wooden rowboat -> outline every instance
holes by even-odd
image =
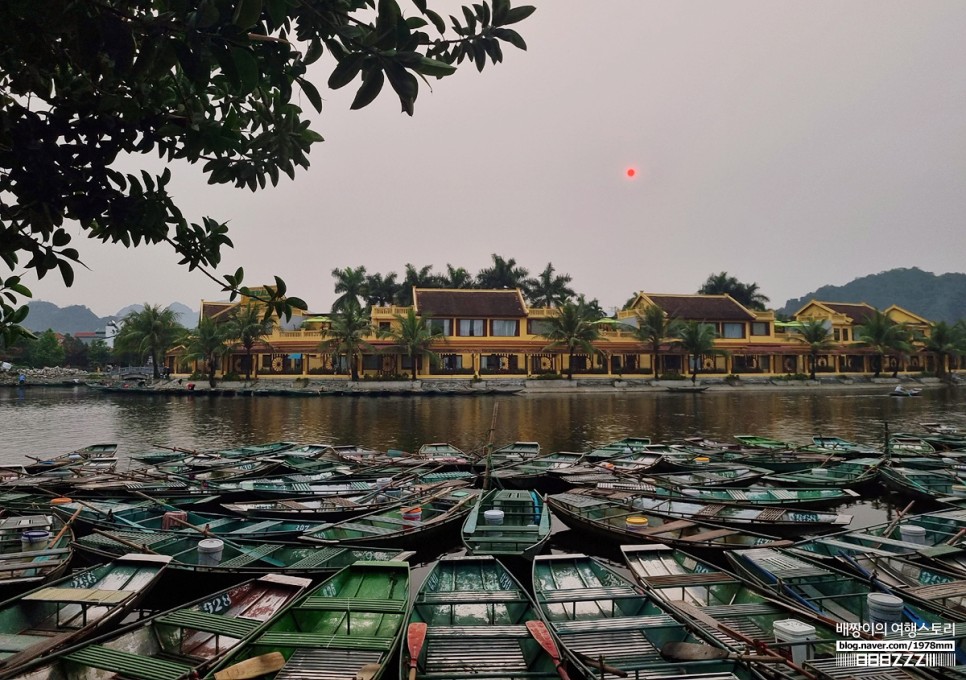
[[[312,584],[311,579],[274,575],[267,575],[210,594],[185,606],[173,609],[92,641],[65,650],[52,661],[30,669],[16,676],[16,680],[100,680],[108,674],[145,680],[178,680],[195,677],[226,655],[244,639],[252,635],[280,610]]]
[[[668,643],[701,642],[700,638],[673,617],[657,599],[644,593],[624,577],[598,560],[581,554],[536,556],[533,565],[534,596],[542,616],[561,644],[563,651],[586,678],[615,677],[619,675],[606,669],[617,669],[632,678],[662,677],[666,675],[708,673],[733,673],[745,678],[753,677],[750,670],[734,661],[722,660],[671,661],[664,658],[660,652]]]
[[[273,653],[280,653],[284,663],[266,672],[247,677],[280,680],[303,680],[308,677],[343,678],[363,677],[373,680],[379,680],[390,666],[388,662],[399,643],[409,609],[410,570],[408,563],[400,561],[369,561],[355,563],[329,578],[308,594],[286,608],[267,625],[237,647],[234,653],[220,663],[206,678],[239,677],[228,673],[230,669]]]
[[[494,490],[480,496],[466,517],[462,530],[462,540],[469,554],[522,557],[529,559],[540,552],[550,538],[550,514],[545,502],[537,493],[518,490]]]
[[[128,554],[111,563],[78,572],[0,604],[0,675],[8,674],[39,657],[91,634],[96,630],[119,620],[157,583],[170,558],[163,556]]]
[[[520,677],[549,679],[558,677],[553,659],[534,638],[527,626],[528,622],[538,622],[539,616],[526,591],[505,567],[492,556],[446,557],[439,560],[427,577],[416,597],[407,629],[407,639],[400,652],[400,678],[404,678],[415,668],[415,680],[445,677],[454,680],[461,680],[482,677]]]
[[[55,515],[30,515],[25,516],[5,518],[0,523],[0,587],[34,585],[60,577],[66,572],[73,553],[72,543],[74,538],[70,520],[66,521]],[[42,532],[38,537],[38,543],[32,546],[21,539],[21,532],[28,531]],[[14,533],[13,541],[7,538],[10,532]],[[26,551],[24,546],[31,546]]]

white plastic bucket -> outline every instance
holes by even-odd
[[[878,629],[872,632],[880,632],[889,633],[893,632],[892,624],[901,622],[904,603],[902,599],[893,595],[882,593],[868,593],[867,598],[869,624],[878,625]]]
[[[900,536],[902,541],[919,545],[926,545],[926,530],[924,527],[917,525],[901,525],[899,529]]]
[[[791,643],[800,642],[804,644],[794,644],[789,647],[781,648],[780,653],[797,665],[801,665],[814,656],[812,646],[805,643],[817,639],[815,627],[804,622],[794,619],[774,621],[773,627],[776,643]]]
[[[640,531],[646,529],[648,526],[649,522],[648,518],[641,516],[628,516],[625,520],[625,528],[630,531]]]
[[[829,472],[828,468],[811,468],[811,474],[815,476],[828,476]]]
[[[484,518],[487,525],[498,526],[503,525],[505,514],[502,510],[493,509],[484,511]]]
[[[200,540],[197,547],[199,566],[217,566],[221,561],[223,553],[224,544],[222,540],[211,538]]]
[[[393,481],[391,477],[386,477],[384,478],[379,478],[376,480],[375,487],[377,489],[383,489],[389,486]]]
[[[21,550],[25,552],[41,550],[47,548],[50,535],[48,531],[42,530],[28,530],[21,533]]]

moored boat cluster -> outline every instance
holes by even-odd
[[[428,443],[415,453],[283,441],[210,452],[165,448],[130,455],[128,470],[118,471],[117,446],[105,443],[0,468],[0,589],[0,678],[60,679],[311,678],[442,680],[446,678],[746,678],[957,677],[956,664],[966,660],[966,441],[952,429],[924,423],[923,432],[893,434],[883,447],[865,446],[835,437],[816,436],[807,446],[741,434],[731,444],[698,437],[664,444],[633,436],[583,452],[543,452],[537,442],[517,442],[468,454],[446,443]],[[918,640],[953,641],[922,665],[865,669],[843,664],[834,643],[842,638],[906,640],[912,630]],[[884,493],[898,501],[888,523],[851,529],[852,516],[836,509]],[[548,554],[553,526],[573,529],[585,550]],[[185,602],[168,595],[188,583],[207,587],[202,597]]]

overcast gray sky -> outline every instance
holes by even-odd
[[[519,27],[529,46],[527,53],[506,46],[504,63],[477,73],[472,65],[420,92],[413,119],[399,112],[398,102],[388,90],[366,110],[347,110],[358,82],[338,92],[323,92],[326,107],[313,126],[327,141],[314,147],[309,172],[258,193],[208,185],[194,167],[174,167],[176,199],[193,222],[205,215],[228,221],[235,248],[224,253],[223,272],[244,266],[248,285],[270,282],[276,273],[315,311],[327,311],[334,298],[332,268],[364,265],[370,273],[403,272],[407,262],[444,272],[447,262],[475,273],[491,263],[491,253],[514,258],[535,275],[549,262],[573,277],[573,287],[608,308],[621,305],[636,291],[692,294],[713,272],[726,271],[745,282],[756,282],[777,307],[818,287],[889,269],[915,266],[937,273],[966,271],[966,190],[966,3],[961,0],[843,0],[709,2],[622,0],[530,0],[539,10]],[[176,266],[177,258],[163,247],[131,250],[85,240],[77,246],[92,271],[80,271],[69,290],[53,275],[31,284],[36,299],[88,306],[103,316],[128,304],[184,302],[196,309],[200,300],[225,298],[209,280]],[[331,64],[314,78],[322,86]],[[436,2],[445,11],[457,2]]]

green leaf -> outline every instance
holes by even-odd
[[[415,68],[418,73],[428,76],[443,77],[451,74],[456,71],[456,67],[441,61],[426,57],[422,57]]]
[[[322,42],[317,38],[313,38],[310,42],[304,58],[303,59],[303,63],[307,65],[311,64],[318,60],[324,54],[324,47]]]
[[[509,10],[504,21],[502,23],[503,25],[507,25],[519,22],[530,16],[537,8],[533,6],[521,6]]]
[[[509,0],[493,0],[493,24],[498,26],[503,24],[510,9],[510,4]]]
[[[231,49],[231,55],[238,77],[238,83],[240,94],[247,94],[253,91],[258,83],[259,68],[258,63],[250,49],[235,47]]]
[[[74,272],[69,262],[60,259],[57,264],[65,286],[69,287],[73,284],[74,278]]]
[[[493,35],[513,45],[522,50],[526,51],[527,47],[525,41],[517,32],[512,29],[502,28],[498,28],[493,30]]]
[[[295,297],[288,297],[286,301],[291,308],[298,309],[303,311],[307,309],[307,305],[301,298]]]
[[[363,82],[352,103],[350,109],[354,110],[362,108],[366,106],[374,100],[381,90],[384,83],[384,75],[381,69],[377,67],[369,71],[364,78]]]
[[[339,61],[328,80],[328,86],[332,89],[338,89],[346,85],[353,80],[360,71],[366,57],[365,53],[357,52],[349,55]]]
[[[256,24],[260,17],[263,5],[263,0],[239,0],[234,13],[232,21],[233,25],[243,30],[247,30]]]
[[[424,13],[427,18],[432,22],[439,33],[445,33],[446,27],[445,22],[439,14],[431,10],[426,10]]]
[[[322,98],[317,88],[308,80],[304,78],[298,78],[297,81],[303,92],[317,112],[321,112],[322,106]]]

